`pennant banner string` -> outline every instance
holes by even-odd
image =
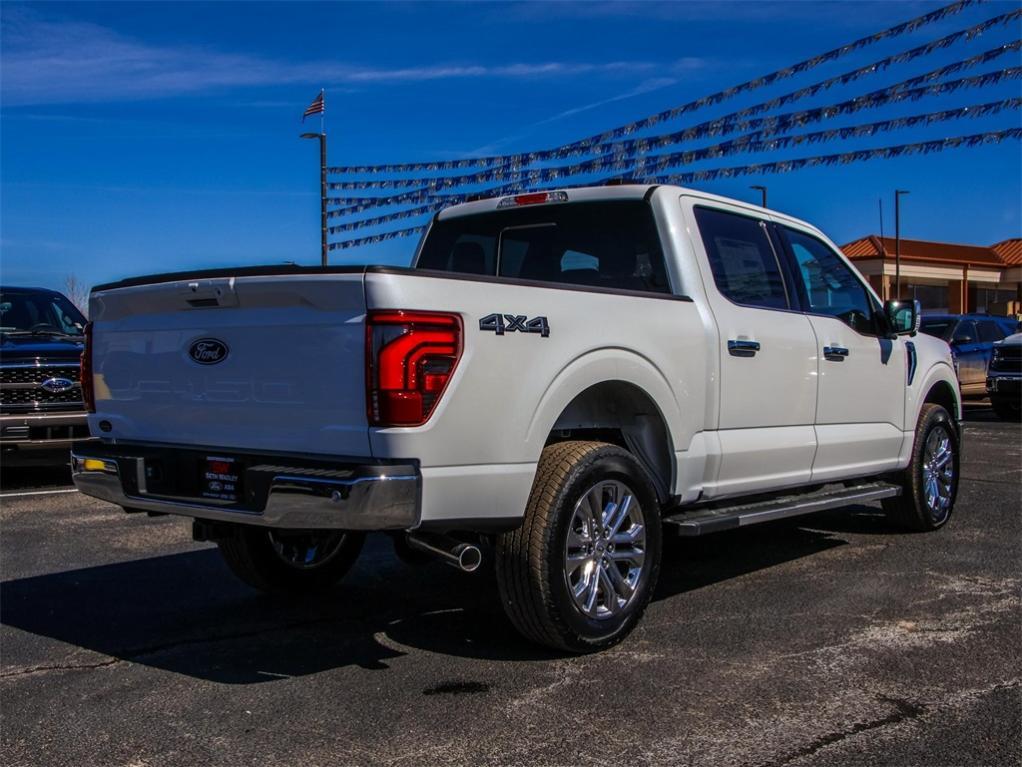
[[[1022,98],[1018,97],[995,102],[892,119],[866,124],[786,136],[763,140],[760,133],[747,134],[731,141],[689,151],[647,156],[635,163],[631,158],[612,161],[592,161],[571,167],[564,175],[568,176],[588,172],[620,170],[634,174],[655,172],[707,159],[725,156],[739,152],[755,153],[855,137],[870,136],[887,131],[962,118],[978,118],[1008,110],[1022,110]],[[329,227],[330,235],[378,225],[386,222],[429,214],[444,206],[463,201],[470,195],[465,194],[446,198],[442,203],[435,202],[406,210]],[[548,181],[557,179],[556,174],[526,181]]]
[[[715,125],[772,110],[807,97],[814,96],[838,83],[845,83],[857,78],[861,73],[878,71],[888,65],[885,59],[854,71],[836,76],[798,90],[723,116],[689,129],[683,133],[692,135],[678,141],[665,141],[676,133],[614,144],[603,144],[600,148],[622,153],[640,153],[650,147],[661,147],[698,137]],[[331,182],[330,189],[349,190],[400,188],[410,186],[424,186],[428,188],[439,189],[494,180],[506,175],[511,176],[540,171],[524,171],[520,166],[506,165],[495,168],[489,168],[474,174],[460,176]],[[988,62],[1011,51],[1018,51],[1022,46],[1022,40],[1017,40],[971,57],[936,69],[900,83],[900,87],[907,88]],[[1016,14],[1022,17],[1022,8]],[[627,149],[621,145],[630,145]]]
[[[971,147],[981,144],[998,143],[1009,139],[1022,140],[1022,127],[1010,129],[894,146],[750,165],[701,170],[679,174],[657,175],[641,179],[640,183],[659,184],[689,184],[693,182],[748,175],[787,173],[807,167],[826,166],[918,154],[925,154],[963,147]],[[328,244],[329,249],[333,251],[374,244],[392,239],[421,233],[426,227],[422,225]]]
[[[520,164],[578,154],[585,150],[707,106],[719,103],[738,95],[802,73],[884,39],[900,36],[958,13],[975,4],[978,0],[962,0],[822,54],[727,89],[598,134],[549,150],[519,154],[469,158],[448,161],[352,166],[337,166],[327,169],[331,173],[379,173],[383,172],[456,170],[486,164]],[[1016,11],[986,21],[961,33],[970,38],[990,27],[1016,17]]]
[[[373,244],[392,239],[419,234],[427,227],[423,225],[395,231],[387,232],[376,235],[351,240],[329,243],[328,248],[331,251],[363,246]]]
[[[649,176],[640,179],[640,183],[651,184],[677,184],[748,175],[782,173],[809,167],[843,164],[878,158],[889,158],[915,154],[929,154],[951,148],[972,147],[982,144],[999,143],[1007,139],[1022,140],[1022,127],[1002,130],[876,149],[868,149],[836,154],[735,167],[683,173]]]
[[[645,142],[644,147],[668,146],[696,136],[718,135],[735,132],[758,131],[764,136],[786,131],[797,127],[893,102],[918,99],[930,95],[953,92],[962,88],[984,87],[1006,79],[1017,79],[1022,73],[1022,68],[1015,67],[980,75],[914,88],[904,88],[905,84],[920,79],[914,78],[865,95],[836,104],[773,116],[736,122],[726,120],[707,123],[673,134],[638,140]],[[385,197],[341,198],[328,198],[329,204],[340,204],[341,199],[353,203],[347,207],[328,212],[329,217],[352,215],[375,207],[408,203],[420,203],[432,197],[443,197],[435,191],[444,187],[437,185]],[[568,174],[561,167],[531,171],[540,181],[544,172],[549,172],[552,179]],[[501,172],[492,174],[474,174],[478,184],[500,180],[505,175]],[[624,154],[634,150],[636,140],[610,147]],[[328,187],[335,190],[339,184],[333,181]],[[595,163],[605,158],[596,158]],[[604,157],[614,158],[613,154]]]

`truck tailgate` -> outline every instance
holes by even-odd
[[[220,277],[124,287],[94,292],[90,306],[93,325],[93,363],[97,413],[89,419],[93,435],[120,440],[339,456],[369,456],[364,374],[365,306],[362,272],[308,275]]]

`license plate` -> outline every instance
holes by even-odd
[[[241,467],[235,458],[221,456],[207,456],[201,468],[200,483],[200,493],[202,497],[225,501],[236,502],[241,496]]]

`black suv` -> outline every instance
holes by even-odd
[[[89,436],[79,377],[80,358],[84,341],[85,316],[64,296],[50,289],[2,287],[0,291],[0,446],[4,463],[59,463],[67,460],[70,443]]]
[[[999,417],[1006,420],[1022,420],[1022,333],[1016,333],[995,345],[987,374],[986,385],[992,407]]]
[[[1009,317],[977,314],[942,315],[926,314],[922,318],[920,328],[921,332],[940,338],[950,344],[958,376],[962,397],[986,397],[986,374],[995,343],[1016,332],[1020,323]]]

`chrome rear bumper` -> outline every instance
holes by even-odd
[[[417,466],[410,464],[357,463],[324,466],[322,462],[290,462],[285,458],[252,457],[245,471],[245,483],[262,489],[249,492],[246,502],[233,504],[202,498],[159,495],[148,491],[145,480],[146,462],[152,451],[129,446],[77,443],[71,451],[71,465],[74,484],[80,492],[127,508],[218,521],[277,528],[294,529],[400,530],[416,528],[419,519],[420,475]]]

